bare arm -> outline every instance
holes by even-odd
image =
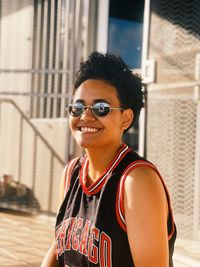
[[[45,256],[42,262],[41,267],[58,267],[58,261],[56,259],[55,250],[56,246],[55,241],[53,241],[51,246]]]
[[[126,179],[124,190],[124,197],[125,217],[129,242],[132,255],[135,267],[147,267],[151,266],[158,267],[169,267],[168,242],[167,226],[168,206],[166,196],[162,183],[156,172],[150,168],[141,167],[132,171]]]
[[[51,245],[44,258],[40,267],[58,267],[58,261],[57,261],[55,253],[56,249],[56,243],[55,239],[54,239]],[[61,178],[60,187],[59,198],[59,202],[58,207],[60,208],[61,205],[63,201],[64,197],[64,182],[65,176],[63,171],[63,174]]]

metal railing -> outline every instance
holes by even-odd
[[[28,125],[34,134],[33,137],[33,147],[32,156],[33,154],[32,171],[29,173],[32,173],[32,188],[33,194],[35,190],[36,176],[36,169],[37,147],[37,141],[38,139],[43,143],[50,153],[50,175],[49,179],[50,179],[49,185],[48,202],[48,208],[47,212],[51,212],[52,200],[53,177],[54,167],[54,159],[56,159],[58,163],[62,166],[64,166],[65,162],[55,150],[52,146],[38,130],[35,126],[16,103],[11,99],[0,98],[0,113],[1,115],[2,107],[2,103],[6,103],[12,106],[17,111],[20,116],[19,137],[19,141],[18,162],[18,182],[20,182],[21,175],[22,169],[22,151],[23,141],[22,143],[23,138],[24,130],[23,126],[25,121]],[[1,133],[1,128],[0,131]]]

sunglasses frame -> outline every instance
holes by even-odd
[[[86,109],[90,108],[92,112],[93,115],[99,117],[104,117],[108,115],[112,110],[122,110],[120,111],[124,110],[123,108],[119,107],[112,107],[106,102],[100,101],[95,103],[91,106],[87,106],[80,102],[76,102],[68,105],[69,106],[65,109],[68,110],[69,114],[74,117],[80,117]],[[110,109],[109,110],[107,113],[105,109],[104,113],[98,113],[98,110],[100,110],[100,106],[98,109],[98,107],[94,108],[96,107],[94,106],[98,104],[106,104],[106,108]],[[77,104],[78,104],[82,106],[81,109],[82,109],[80,113],[75,114],[72,110],[74,108],[72,107],[76,105]],[[97,112],[94,111],[97,110]],[[105,113],[106,112],[106,115]]]

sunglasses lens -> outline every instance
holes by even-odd
[[[98,102],[93,105],[93,106],[89,107],[92,109],[92,113],[97,116],[100,117],[102,117],[108,115],[111,109],[110,105],[108,103],[102,102]],[[76,103],[71,104],[68,106],[68,110],[70,114],[71,115],[75,117],[81,116],[82,112],[83,113],[87,106],[85,106],[81,103],[80,102],[76,102]]]
[[[78,103],[79,102],[69,105],[68,109],[70,114],[72,114],[70,115],[77,117],[75,116],[80,116],[82,113],[84,109],[84,105],[82,103]]]
[[[110,110],[110,105],[108,103],[102,102],[97,102],[99,103],[95,103],[92,107],[92,110],[95,115],[100,117],[107,116],[105,115],[109,114]]]

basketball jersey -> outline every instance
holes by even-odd
[[[158,174],[164,186],[168,202],[169,209],[168,228],[170,267],[173,266],[172,257],[176,235],[176,231],[170,203],[169,195],[162,179],[155,166],[141,157],[124,144],[118,152],[106,170],[94,183],[87,187],[86,185],[89,161],[86,155],[71,161],[66,168],[66,195],[57,216],[56,227],[56,254],[60,267],[85,267],[89,266],[114,267],[133,267],[134,263],[132,258],[126,231],[126,224],[124,215],[123,194],[124,183],[127,176],[133,169],[142,166],[147,166],[153,168]]]

